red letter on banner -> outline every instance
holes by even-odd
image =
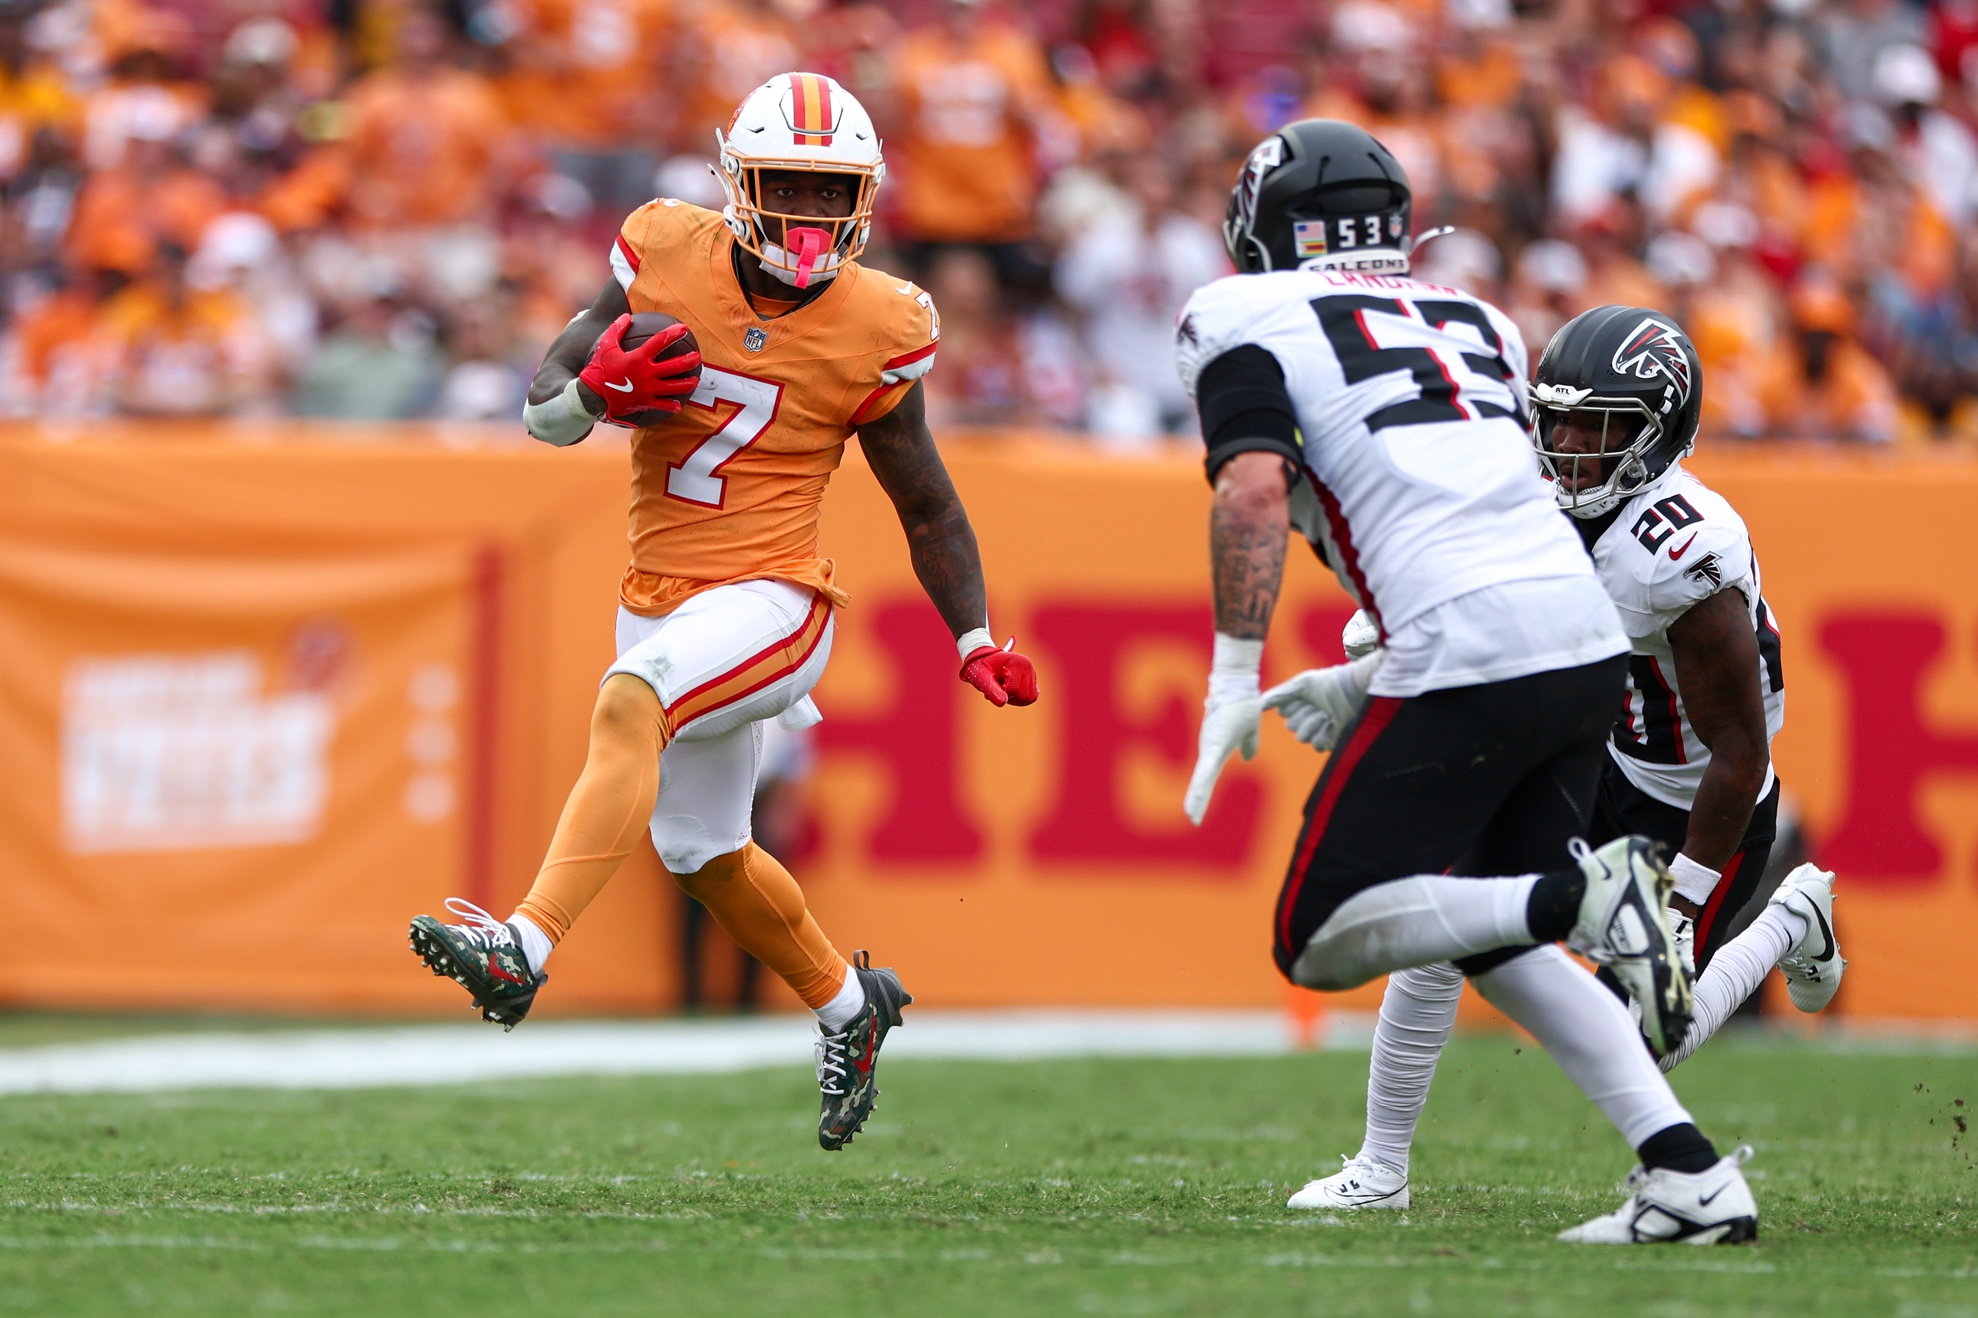
[[[882,604],[873,611],[873,635],[891,658],[897,675],[896,700],[890,710],[870,718],[832,713],[816,728],[821,750],[874,753],[888,765],[893,787],[892,808],[871,835],[868,852],[874,859],[899,862],[956,862],[976,859],[984,849],[980,832],[961,810],[957,788],[957,704],[969,692],[956,681],[957,660],[954,645],[936,611],[923,600]]]
[[[1206,674],[1212,638],[1201,605],[1172,606],[1047,605],[1034,611],[1032,626],[1040,641],[1057,658],[1058,684],[1046,692],[1046,699],[1062,713],[1063,749],[1056,810],[1031,837],[1035,857],[1063,861],[1236,866],[1245,858],[1258,820],[1263,793],[1259,783],[1226,770],[1207,818],[1200,830],[1187,826],[1178,786],[1173,807],[1174,827],[1154,831],[1124,817],[1119,800],[1120,761],[1130,744],[1150,744],[1184,773],[1194,762],[1200,701],[1177,692],[1152,722],[1131,724],[1120,711],[1117,694],[1122,661],[1129,648],[1150,640],[1182,641],[1199,649]]]
[[[1848,684],[1847,796],[1839,825],[1819,852],[1821,864],[1842,872],[1849,880],[1872,879],[1886,885],[1935,880],[1944,865],[1941,847],[1922,828],[1915,814],[1915,796],[1926,777],[1945,771],[1978,772],[1978,735],[1942,735],[1925,726],[1920,709],[1923,673],[1945,645],[1945,628],[1934,616],[1853,614],[1829,618],[1820,629],[1821,646],[1840,664]]]

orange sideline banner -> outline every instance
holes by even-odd
[[[503,914],[525,890],[582,758],[591,693],[609,660],[628,471],[622,443],[554,451],[493,432],[268,424],[0,431],[0,748],[11,788],[0,800],[0,858],[14,919],[8,1000],[19,1004],[423,1013],[460,1011],[457,988],[431,979],[404,948],[405,919],[460,894]],[[948,454],[990,569],[992,624],[1038,660],[1044,699],[1033,709],[995,711],[955,680],[954,648],[915,584],[893,513],[854,450],[826,500],[825,541],[851,594],[820,700],[814,842],[795,869],[833,938],[900,967],[922,1003],[1275,1006],[1289,999],[1268,958],[1268,915],[1319,760],[1272,724],[1256,761],[1231,767],[1202,830],[1180,817],[1209,647],[1205,485],[1192,455],[1124,460],[1019,436],[955,441]],[[1978,1018],[1962,952],[1978,928],[1978,466],[1916,458],[1779,450],[1709,454],[1695,465],[1749,520],[1785,639],[1787,718],[1777,763],[1822,860],[1841,873],[1838,923],[1852,967],[1841,1005],[1862,1018]],[[617,878],[559,951],[543,1008],[566,1014],[670,1007],[679,901],[648,852]],[[1310,557],[1294,553],[1264,681],[1337,657],[1347,601]],[[1378,984],[1331,1001],[1371,1008]]]

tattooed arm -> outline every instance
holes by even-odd
[[[1280,588],[1290,527],[1288,485],[1285,460],[1273,452],[1254,451],[1235,454],[1216,474],[1210,532],[1213,569],[1215,630],[1225,636],[1261,641],[1266,636]]]
[[[866,459],[899,515],[916,575],[955,638],[986,625],[986,596],[976,538],[939,454],[925,418],[925,400],[921,384],[916,382],[897,406],[885,416],[857,428]]]

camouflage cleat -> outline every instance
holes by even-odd
[[[873,1075],[877,1056],[887,1032],[902,1023],[901,1009],[913,1001],[891,968],[871,969],[866,951],[856,952],[850,971],[860,977],[867,1003],[841,1032],[820,1035],[816,1045],[816,1063],[822,1103],[818,1132],[821,1148],[833,1152],[850,1143],[874,1108],[879,1092]]]
[[[465,924],[446,924],[424,914],[414,918],[410,927],[410,947],[437,976],[451,978],[468,990],[485,1020],[511,1029],[525,1017],[539,988],[547,981],[547,974],[531,971],[518,936],[511,926],[497,921],[473,903],[450,897],[445,904],[450,913],[463,917]]]

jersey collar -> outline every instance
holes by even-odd
[[[749,301],[735,266],[737,248],[732,234],[723,229],[710,252],[712,286],[727,329],[737,341],[748,329],[760,329],[766,337],[764,349],[791,341],[832,320],[861,271],[856,262],[845,262],[839,273],[813,296],[783,315],[764,320]]]

